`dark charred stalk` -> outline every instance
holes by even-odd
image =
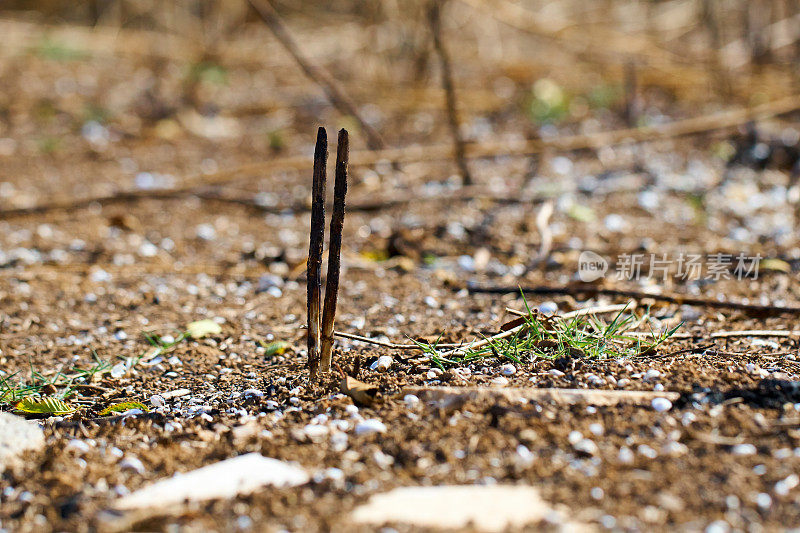
[[[340,273],[340,262],[343,226],[345,213],[345,200],[347,189],[347,182],[349,151],[349,138],[347,130],[343,129],[339,131],[336,163],[333,208],[330,226],[330,240],[328,254],[328,266],[325,297],[322,319],[322,343],[320,365],[320,371],[325,373],[330,371],[332,360],[335,316],[338,296]]]
[[[314,156],[311,221],[309,252],[307,266],[307,289],[308,335],[307,339],[308,351],[308,365],[311,377],[315,378],[318,372],[320,359],[320,317],[321,271],[324,235],[326,179],[326,166],[328,154],[326,130],[321,126],[318,130]]]

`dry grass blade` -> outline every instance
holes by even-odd
[[[541,286],[531,287],[506,287],[467,285],[470,293],[497,294],[516,294],[521,292],[527,295],[554,295],[558,294],[575,296],[579,295],[588,296],[604,295],[631,298],[639,300],[652,300],[683,305],[706,307],[710,308],[738,310],[749,314],[766,316],[788,314],[800,314],[800,307],[790,306],[750,304],[699,298],[677,294],[652,294],[640,291],[605,288],[587,284],[577,284],[560,287]]]
[[[346,375],[342,379],[340,386],[341,392],[352,398],[355,403],[362,406],[367,406],[372,404],[377,399],[379,391],[377,386],[368,384]]]
[[[339,131],[335,174],[334,197],[333,209],[330,226],[330,238],[328,258],[328,268],[322,324],[322,341],[320,365],[321,372],[326,373],[330,371],[333,347],[333,335],[340,277],[340,261],[345,210],[345,199],[347,191],[347,182],[349,147],[349,141],[348,132],[343,129]]]
[[[367,138],[367,143],[370,149],[376,150],[385,148],[385,143],[379,133],[362,118],[356,106],[327,71],[311,62],[301,51],[295,40],[288,31],[278,14],[268,0],[248,0],[278,40],[290,54],[308,77],[321,87],[332,103],[342,114],[351,116],[356,119]]]
[[[441,71],[442,83],[445,94],[447,115],[451,134],[453,138],[456,161],[460,171],[463,185],[471,185],[473,181],[467,163],[465,149],[465,142],[460,127],[457,102],[450,58],[443,39],[441,19],[441,13],[445,0],[430,0],[429,13],[429,21],[431,28],[435,50],[439,59]]]
[[[328,153],[326,129],[319,127],[314,156],[314,165],[312,191],[312,210],[311,215],[309,253],[307,268],[308,352],[308,365],[312,378],[316,376],[318,371],[320,358],[320,315],[321,271],[324,233],[325,211],[326,173],[326,166]]]

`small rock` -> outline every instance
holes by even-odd
[[[120,461],[119,465],[120,469],[125,470],[132,470],[139,474],[143,474],[145,472],[145,468],[143,464],[139,459],[135,457],[129,456]]]
[[[503,376],[499,376],[492,379],[491,382],[492,385],[499,387],[507,386],[509,384],[509,380]]]
[[[538,311],[546,315],[553,315],[558,312],[558,306],[555,302],[549,301],[545,301],[540,304],[537,308]]]
[[[516,368],[513,364],[504,364],[500,369],[501,374],[505,376],[510,376],[515,374],[517,369]]]
[[[737,444],[731,448],[731,452],[735,455],[745,456],[750,455],[756,455],[757,451],[756,447],[752,444],[746,443],[741,444]]]
[[[410,394],[408,394],[404,396],[403,400],[406,405],[409,409],[414,408],[420,404],[420,400],[416,395]]]
[[[366,419],[359,423],[355,427],[355,431],[356,435],[366,435],[376,433],[385,433],[387,429],[384,423],[377,419]]]
[[[596,444],[592,440],[584,438],[574,444],[573,448],[578,452],[588,455],[596,455],[599,450]]]
[[[652,381],[659,378],[661,374],[658,370],[654,369],[650,369],[645,372],[643,379],[645,381]]]
[[[167,508],[180,505],[187,501],[196,502],[217,499],[227,500],[241,494],[249,494],[265,486],[291,487],[307,483],[310,477],[305,470],[293,464],[265,457],[258,453],[250,453],[218,462],[187,473],[177,474],[169,478],[156,482],[119,499],[112,506],[119,510],[128,510],[146,508]]]
[[[558,513],[544,501],[535,487],[515,485],[474,485],[452,486],[442,485],[426,487],[400,487],[389,492],[372,496],[368,502],[356,508],[350,520],[357,524],[371,524],[375,526],[393,522],[410,525],[414,529],[435,529],[458,530],[468,528],[488,532],[499,532],[511,529],[516,530],[523,528],[526,524],[543,522]],[[563,529],[576,531],[588,528],[585,524],[569,523],[561,517]]]
[[[652,400],[651,404],[654,410],[658,412],[666,412],[672,408],[672,403],[668,398],[659,397]]]
[[[789,492],[800,484],[800,477],[796,474],[792,474],[782,480],[778,481],[775,485],[775,493],[780,496],[786,496]]]
[[[386,372],[391,366],[393,362],[393,357],[386,355],[384,355],[379,357],[370,365],[370,369],[374,371],[381,372]]]
[[[29,450],[41,450],[44,446],[44,434],[39,425],[12,414],[0,412],[0,473],[8,467],[17,464],[18,458],[21,454]]]

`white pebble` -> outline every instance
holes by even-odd
[[[393,361],[392,357],[387,355],[379,356],[378,359],[371,364],[370,369],[374,371],[381,372],[386,372],[392,365]]]
[[[588,455],[596,455],[599,451],[597,446],[592,440],[588,439],[583,439],[573,445],[576,451],[584,453]]]
[[[661,397],[653,399],[651,403],[653,409],[659,412],[666,412],[672,408],[672,403],[669,399]]]
[[[509,384],[509,380],[503,376],[499,376],[494,378],[491,380],[492,385],[500,387],[506,386]]]
[[[749,455],[753,455],[757,453],[756,447],[753,444],[745,443],[743,444],[739,444],[732,447],[731,452],[735,455],[745,456]]]
[[[408,394],[404,396],[403,400],[408,408],[413,408],[420,404],[420,399],[415,395],[411,394]]]
[[[501,374],[505,376],[510,376],[515,374],[517,369],[516,368],[513,364],[504,364],[500,369]]]
[[[645,372],[643,379],[646,381],[652,381],[660,377],[661,373],[657,370],[653,369],[650,369]]]
[[[387,429],[384,423],[377,419],[366,419],[356,425],[355,430],[356,435],[366,435],[376,433],[385,433]]]
[[[138,458],[129,456],[122,460],[119,465],[120,469],[127,469],[135,471],[139,474],[143,474],[145,472],[145,468],[142,462]]]
[[[778,481],[775,485],[775,493],[780,496],[786,496],[789,492],[800,484],[800,477],[796,474],[792,474],[782,480]]]

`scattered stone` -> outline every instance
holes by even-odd
[[[502,387],[506,386],[509,384],[509,380],[505,377],[501,376],[497,376],[499,377],[496,377],[491,380],[491,384],[495,386]]]
[[[599,451],[598,447],[592,440],[584,438],[575,443],[572,447],[578,452],[587,455],[592,456],[596,455]]]
[[[731,452],[735,455],[745,456],[750,455],[756,455],[757,451],[756,447],[752,444],[746,443],[741,444],[737,444],[731,448]]]
[[[800,477],[796,474],[792,474],[787,477],[779,481],[775,485],[775,493],[780,496],[786,496],[789,492],[800,484]]]
[[[478,531],[496,532],[523,527],[527,524],[551,518],[559,513],[542,500],[536,488],[525,486],[495,485],[482,486],[473,485],[468,486],[402,487],[386,493],[375,495],[365,504],[355,509],[352,515],[352,521],[358,524],[378,525],[395,522],[419,528],[460,529],[470,525]],[[567,530],[578,531],[587,529],[587,525],[571,523]]]
[[[377,419],[366,419],[359,423],[355,427],[355,431],[356,435],[366,435],[376,433],[385,433],[387,429],[384,423]]]
[[[44,446],[44,433],[37,423],[29,421],[9,413],[0,412],[0,472],[11,466],[15,466],[21,454],[30,450],[41,450]]]
[[[510,376],[515,374],[517,370],[515,366],[512,364],[504,364],[500,369],[501,374],[505,376]]]
[[[279,460],[264,457],[258,453],[249,453],[209,465],[187,473],[179,473],[170,478],[156,482],[117,500],[112,506],[118,510],[127,510],[176,506],[188,501],[192,502],[231,498],[237,495],[249,494],[264,486],[290,487],[305,484],[310,480],[308,473],[299,466]]]
[[[143,474],[145,472],[145,468],[142,462],[138,458],[129,456],[122,460],[119,464],[120,469],[125,470],[132,470],[139,474]]]
[[[662,397],[657,397],[652,400],[651,404],[654,410],[658,412],[664,412],[669,411],[672,407],[672,403],[669,399]]]
[[[381,372],[385,372],[392,366],[393,360],[391,356],[385,355],[379,357],[370,365],[370,369],[374,371]]]

